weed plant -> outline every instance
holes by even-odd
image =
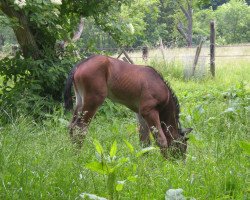
[[[201,80],[182,81],[179,69],[174,72],[158,67],[162,74],[170,83],[180,101],[181,107],[181,120],[184,126],[195,128],[189,138],[187,155],[185,160],[165,160],[157,147],[144,150],[140,147],[135,115],[126,108],[107,101],[90,125],[88,134],[81,150],[77,150],[70,142],[67,125],[71,117],[69,113],[65,116],[63,108],[56,109],[53,115],[47,114],[45,119],[38,122],[33,119],[31,115],[25,114],[13,118],[11,113],[4,113],[4,107],[0,111],[9,119],[10,123],[0,127],[0,199],[80,199],[84,198],[95,199],[136,199],[157,200],[164,199],[167,190],[181,188],[186,199],[205,199],[209,200],[220,199],[250,199],[249,172],[249,91],[250,71],[249,64],[243,63],[239,66],[231,65],[221,67],[217,69],[215,78],[208,78]]]

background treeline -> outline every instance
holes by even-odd
[[[184,9],[188,6],[185,2],[169,0],[166,1],[158,0],[145,1],[132,1],[130,4],[121,6],[121,12],[115,14],[117,18],[115,22],[111,22],[104,27],[96,22],[93,16],[84,19],[84,28],[81,41],[78,45],[81,49],[102,48],[111,48],[123,45],[136,47],[145,45],[156,46],[159,41],[159,36],[163,41],[166,46],[183,46],[187,45],[185,39],[178,31],[176,27],[181,20],[185,26],[186,21],[185,14],[180,8],[182,5]],[[201,38],[207,38],[209,35],[209,22],[215,19],[217,28],[217,44],[226,44],[245,43],[250,42],[250,9],[249,7],[250,1],[222,0],[213,0],[209,1],[190,1],[193,13],[192,20],[192,30],[193,38],[192,45],[198,44]],[[13,44],[17,43],[15,36],[10,26],[9,18],[1,14],[0,18],[1,22],[0,29],[0,50],[5,46],[5,50],[10,50],[9,44]],[[114,36],[111,30],[106,27],[112,27],[122,32]],[[117,42],[117,38],[119,38],[119,42]],[[119,34],[121,35],[120,39]]]
[[[209,37],[209,24],[211,20],[216,20],[217,38],[216,44],[220,45],[227,44],[246,43],[250,42],[250,8],[248,5],[250,2],[240,1],[229,1],[223,0],[221,1],[212,1],[207,4],[196,4],[192,7],[193,12],[192,45],[197,45],[200,41],[201,38],[206,39]],[[174,1],[162,1],[156,2],[144,9],[144,13],[140,13],[131,24],[132,24],[135,30],[135,36],[133,41],[129,44],[134,47],[147,45],[152,46],[157,46],[159,43],[159,38],[162,38],[163,42],[166,46],[187,46],[185,39],[178,31],[177,28],[178,22],[183,21],[185,27],[186,20],[184,14],[179,7],[179,4]],[[88,46],[88,42],[93,43],[99,48],[118,47],[112,40],[109,34],[105,34],[96,26],[94,26],[92,20],[86,20],[86,30],[83,35],[84,44]],[[139,5],[131,8],[135,9],[133,13],[137,12],[138,7],[144,7]],[[184,2],[182,6],[186,6]]]

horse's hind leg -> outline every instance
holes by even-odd
[[[142,144],[142,146],[149,146],[150,144],[150,140],[149,135],[150,131],[146,121],[143,118],[140,114],[137,114],[137,117],[139,125],[140,140]]]
[[[84,100],[83,92],[79,91],[74,87],[74,90],[76,98],[76,107],[74,111],[72,120],[70,126],[70,136],[73,143],[76,143],[75,135],[79,134],[80,130],[80,120],[82,115],[83,115],[82,111],[83,107],[83,98]]]
[[[95,114],[98,108],[103,102],[106,96],[107,95],[100,95],[103,93],[101,93],[96,90],[92,93],[86,91],[84,92],[84,96],[83,105],[78,108],[81,108],[80,113],[78,109],[78,113],[77,117],[74,122],[72,129],[72,134],[71,136],[73,143],[77,144],[77,145],[80,149],[82,146],[82,144],[86,135],[88,126],[91,120]]]
[[[80,94],[82,93],[80,93],[74,88],[76,99],[76,105],[75,109],[73,113],[73,117],[71,121],[70,128],[70,133],[73,131],[71,130],[74,125],[76,122],[76,120],[80,114],[83,106],[83,95]]]

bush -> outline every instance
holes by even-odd
[[[243,1],[235,0],[231,0],[230,2],[219,7],[218,8],[215,13],[217,24],[218,38],[221,43],[228,43],[226,44],[235,43],[243,43],[250,42],[250,6],[249,6]]]
[[[26,113],[33,114],[37,117],[39,116],[43,116],[44,112],[49,112],[57,103],[62,101],[62,95],[64,88],[65,82],[69,72],[72,67],[72,63],[76,63],[76,58],[72,56],[67,56],[63,59],[53,58],[48,58],[41,60],[23,59],[19,53],[14,57],[7,57],[1,60],[0,61],[0,76],[2,79],[2,84],[0,87],[0,106],[5,109],[9,113],[13,113],[12,111],[16,111],[14,113]]]
[[[210,31],[209,24],[211,20],[216,20],[217,38],[216,43],[219,44],[245,43],[250,42],[250,28],[249,30],[250,24],[250,7],[243,1],[235,0],[231,0],[231,1],[218,7],[218,9],[214,11],[212,9],[208,9],[200,10],[194,13],[194,28],[193,26],[194,34],[194,41],[199,41],[199,36],[205,37],[209,37]]]

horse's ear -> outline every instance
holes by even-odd
[[[191,128],[182,128],[181,131],[181,135],[185,136],[189,134],[193,129]]]

